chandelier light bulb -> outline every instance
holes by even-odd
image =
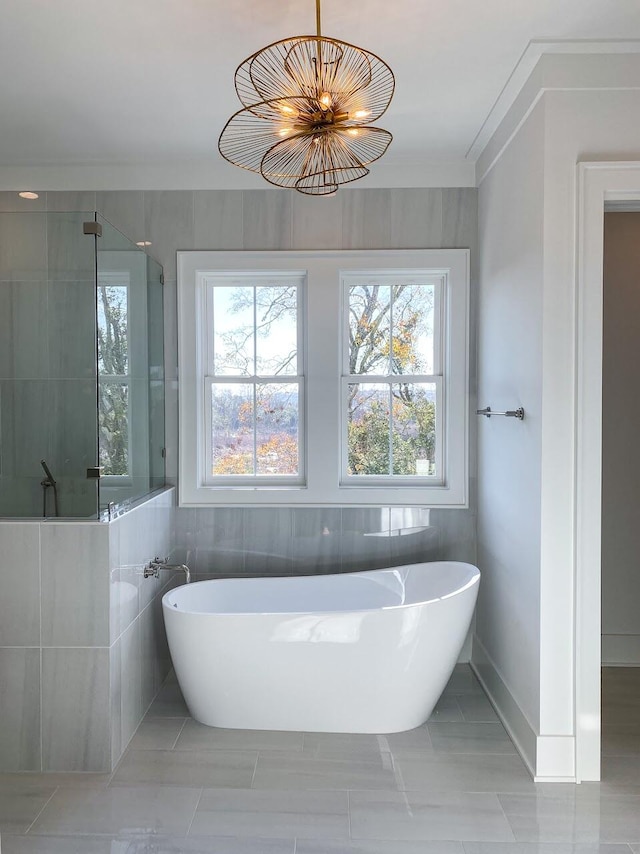
[[[331,196],[343,185],[369,175],[369,165],[384,155],[393,138],[389,132],[373,125],[386,111],[394,93],[395,81],[390,67],[372,52],[340,40],[322,36],[320,22],[320,0],[316,0],[316,34],[290,37],[274,43],[258,51],[240,64],[235,73],[235,88],[243,107],[228,120],[219,138],[218,147],[222,156],[232,164],[257,173],[272,184],[310,195]]]

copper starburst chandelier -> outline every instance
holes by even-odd
[[[369,175],[368,165],[384,155],[392,139],[392,134],[371,124],[384,114],[393,96],[395,81],[390,67],[376,55],[351,44],[321,35],[320,0],[316,0],[316,35],[291,37],[274,43],[256,52],[239,65],[235,74],[235,88],[243,107],[229,119],[220,136],[218,146],[223,157],[233,164],[260,174],[270,183],[311,195],[329,195],[336,192],[339,186]]]

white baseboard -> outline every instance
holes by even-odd
[[[601,647],[602,663],[605,666],[615,666],[640,667],[640,635],[623,635],[603,634]]]
[[[530,773],[536,782],[575,782],[575,738],[571,736],[542,736],[538,734],[521,709],[502,678],[497,668],[479,639],[474,634],[472,651],[471,666]]]
[[[472,650],[471,666],[474,671],[515,746],[532,776],[536,774],[536,744],[537,734],[518,705],[499,673],[492,660],[479,639],[474,635]]]

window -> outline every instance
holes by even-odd
[[[442,419],[438,417],[442,404],[442,358],[440,350],[442,339],[441,293],[443,285],[443,277],[400,271],[396,273],[366,275],[355,273],[343,275],[343,301],[345,316],[343,327],[343,445],[342,483],[378,482],[382,485],[404,482],[438,483],[442,482]]]
[[[179,252],[180,504],[323,505],[327,504],[465,506],[467,501],[468,389],[468,250],[424,250],[420,251],[320,252]]]
[[[204,482],[209,485],[298,484],[305,480],[301,436],[303,404],[301,299],[304,274],[266,274],[259,272],[241,275],[216,274],[206,277],[205,294],[206,307],[202,320],[203,357],[207,366],[203,392],[206,426],[203,435],[203,456],[206,468]]]

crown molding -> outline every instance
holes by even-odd
[[[478,175],[479,182],[487,173],[495,159],[487,165],[486,151],[516,107],[519,119],[511,122],[513,126],[509,132],[502,135],[512,139],[513,134],[526,118],[545,91],[556,88],[585,88],[576,81],[558,80],[556,84],[548,75],[539,74],[541,59],[551,56],[559,57],[602,56],[640,54],[640,40],[564,40],[560,41],[532,40],[527,46],[489,112],[466,154],[466,159],[479,164]],[[606,88],[606,84],[597,87],[592,80],[586,88]]]

